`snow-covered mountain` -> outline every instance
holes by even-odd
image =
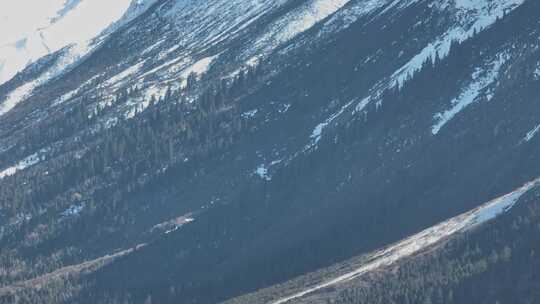
[[[31,285],[33,279],[54,277],[55,271],[100,270],[71,284],[69,300],[84,302],[90,294],[106,304],[124,300],[144,303],[150,295],[159,303],[217,303],[380,248],[423,231],[426,239],[450,237],[425,230],[439,223],[471,224],[457,215],[479,211],[479,205],[540,177],[539,112],[537,93],[540,88],[540,2],[532,0],[188,0],[107,1],[51,1],[25,24],[23,6],[4,6],[17,12],[2,21],[16,31],[2,31],[0,102],[0,247],[11,249],[0,261],[12,270],[0,273],[0,291]],[[35,270],[22,265],[39,263]]]
[[[99,0],[45,0],[41,1],[23,0],[21,1],[3,1],[0,5],[1,14],[0,19],[0,84],[5,83],[31,63],[45,56],[53,53],[67,46],[75,45],[80,53],[72,56],[80,56],[89,49],[83,45],[91,44],[91,40],[104,33],[113,25],[118,23],[124,17],[132,18],[136,14],[135,10],[139,10],[152,1],[132,0],[117,0],[113,1]]]
[[[313,0],[296,3],[291,1],[239,1],[164,1],[151,17],[145,19],[147,29],[161,23],[160,35],[151,35],[140,27],[121,34],[123,40],[134,39],[133,33],[138,31],[136,39],[139,43],[133,50],[138,52],[123,58],[109,72],[117,75],[92,75],[79,87],[62,93],[53,104],[71,99],[94,78],[110,78],[97,86],[101,95],[108,91],[109,98],[119,89],[129,84],[141,86],[145,92],[143,99],[147,100],[153,95],[162,96],[171,85],[180,87],[191,71],[205,72],[218,61],[227,62],[226,71],[220,72],[234,75],[245,66],[252,66],[277,50],[284,55],[297,48],[306,48],[309,44],[329,39],[337,32],[345,30],[353,22],[368,16],[380,16],[396,14],[408,7],[418,5],[418,1],[339,1]],[[26,80],[7,91],[0,107],[0,116],[32,95],[35,88],[56,77],[68,68],[78,64],[80,59],[100,47],[105,38],[97,39],[98,34],[110,34],[151,6],[155,1],[126,1],[117,1],[106,15],[94,13],[106,4],[95,1],[62,3],[51,17],[40,18],[49,20],[49,24],[27,35],[34,38],[21,38],[4,48],[4,57],[10,56],[10,60],[4,60],[5,81],[22,69],[29,63],[61,49],[59,56],[39,77]],[[452,41],[465,41],[474,34],[487,28],[506,13],[521,5],[524,0],[500,1],[449,1],[432,2],[431,9],[439,13],[447,14],[450,22],[434,29],[430,37],[416,54],[406,54],[411,58],[390,76],[376,84],[371,90],[371,94],[355,104],[358,112],[390,85],[403,82],[421,67],[424,61],[435,56],[444,57],[448,52]],[[142,101],[122,110],[129,118],[135,110],[148,104]],[[317,34],[306,40],[298,37],[316,25]],[[150,75],[157,77],[159,81],[142,81]]]

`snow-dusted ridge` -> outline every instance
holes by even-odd
[[[406,80],[422,68],[423,63],[429,60],[435,60],[435,58],[445,58],[449,53],[452,42],[463,42],[473,37],[475,33],[478,33],[492,26],[498,19],[503,17],[507,13],[515,9],[524,3],[524,0],[443,0],[431,3],[433,8],[453,14],[456,18],[455,23],[451,26],[442,34],[435,38],[401,67],[394,72],[391,76],[377,84],[371,89],[371,93],[357,105],[355,112],[362,111],[367,104],[373,101],[379,102],[380,97],[385,88],[396,86],[402,86]],[[395,0],[389,7],[396,4]]]
[[[540,178],[538,178],[509,193],[488,202],[479,207],[429,228],[388,247],[375,252],[368,257],[366,262],[362,264],[359,268],[317,285],[313,286],[289,296],[270,302],[273,304],[282,304],[328,287],[345,282],[375,270],[379,268],[391,265],[404,258],[409,257],[457,233],[467,231],[496,218],[498,216],[511,209],[525,193],[540,185]]]
[[[18,104],[30,96],[37,87],[44,84],[50,80],[58,76],[94,50],[99,46],[99,42],[93,43],[89,41],[85,41],[77,44],[73,44],[61,50],[58,58],[55,63],[48,68],[45,72],[36,79],[26,82],[9,93],[6,99],[0,102],[0,117],[13,109]]]
[[[524,0],[444,0],[430,4],[440,10],[449,10],[453,11],[457,19],[455,25],[451,27],[443,34],[431,42],[419,53],[392,75],[392,80],[401,86],[411,74],[412,75],[421,68],[423,63],[429,59],[442,58],[446,57],[449,53],[452,42],[462,42],[467,40],[474,36],[474,34],[483,31],[495,23],[498,18],[502,18],[504,14],[509,12],[524,3]]]
[[[0,171],[0,180],[1,180],[6,177],[14,175],[17,172],[23,170],[27,168],[35,165],[44,160],[46,154],[50,150],[45,148],[25,158],[14,165],[10,167],[3,169],[5,170]]]
[[[487,29],[506,14],[523,4],[524,0],[441,0],[432,2],[428,5],[433,9],[451,15],[454,22],[436,36],[416,54],[412,55],[406,62],[392,73],[375,84],[363,98],[358,98],[353,101],[354,105],[348,104],[330,118],[330,122],[351,109],[353,114],[363,112],[367,105],[373,102],[380,103],[382,94],[385,89],[397,86],[401,86],[413,75],[420,70],[425,62],[437,58],[442,59],[449,55],[450,49],[453,42],[463,42],[473,37],[477,33]],[[393,14],[420,1],[418,0],[360,0],[353,2],[339,10],[325,22],[319,36],[327,34],[347,27],[362,17],[371,15],[370,18],[389,17],[383,14]],[[470,85],[466,88],[453,100],[451,109],[435,114],[435,121],[431,131],[435,136],[443,126],[462,110],[477,100],[486,89],[496,81],[503,64],[509,57],[505,54],[500,54],[491,64],[476,72]],[[318,124],[310,136],[310,147],[316,145],[321,138],[323,129],[328,126],[329,121],[325,121]],[[493,96],[487,95],[488,100]]]
[[[0,30],[0,38],[7,42],[11,39],[19,39],[11,43],[0,45],[0,85],[10,80],[13,76],[41,58],[50,54],[59,53],[59,59],[41,75],[36,79],[26,82],[9,93],[5,100],[0,100],[0,116],[5,114],[31,95],[35,88],[58,76],[76,64],[101,45],[107,35],[139,15],[151,6],[157,0],[116,0],[112,2],[107,0],[80,0],[76,1],[64,0],[41,1],[52,7],[53,11],[45,10],[39,17],[40,22],[15,35]],[[22,11],[23,16],[19,16],[23,22],[28,22],[31,16],[25,17]],[[22,3],[27,6],[35,4],[25,3],[31,0],[23,0]],[[5,25],[6,21],[0,22],[0,28]]]
[[[306,151],[313,147],[317,147],[316,146],[322,137],[322,134],[325,128],[330,124],[343,113],[344,113],[355,100],[352,100],[340,108],[337,112],[333,114],[322,123],[319,124],[315,127],[310,136],[311,141],[305,148]]]
[[[305,4],[290,12],[270,25],[269,30],[255,42],[255,50],[259,53],[265,53],[278,46],[290,40],[309,29],[319,22],[332,15],[346,5],[351,0],[335,0],[331,1],[323,0],[313,0],[305,2]]]

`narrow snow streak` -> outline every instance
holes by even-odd
[[[355,100],[353,98],[353,100],[349,102],[340,108],[340,110],[333,114],[323,122],[316,126],[312,132],[311,136],[310,134],[311,143],[306,146],[306,150],[314,146],[319,142],[322,137],[323,130],[331,123],[343,113]]]
[[[524,0],[476,0],[478,1],[465,0],[453,1],[448,0],[433,4],[441,10],[448,10],[451,5],[456,11],[455,15],[456,21],[454,25],[450,27],[442,34],[436,37],[406,63],[398,69],[390,76],[380,81],[370,90],[370,94],[356,107],[355,113],[360,111],[368,104],[373,101],[380,101],[381,94],[387,88],[396,86],[400,87],[413,75],[421,69],[424,62],[438,58],[443,59],[449,55],[452,42],[463,42],[473,37],[475,33],[478,33],[492,26],[497,20],[524,3]],[[387,7],[394,7],[401,0],[396,0]],[[411,5],[408,1],[402,5]]]
[[[62,6],[49,7],[52,11],[44,11],[34,10],[33,14],[47,22],[39,26],[35,24],[23,32],[19,32],[13,37],[21,39],[12,44],[0,45],[0,85],[10,79],[18,72],[46,55],[59,52],[59,59],[41,75],[36,79],[29,81],[10,92],[5,100],[0,100],[0,116],[4,115],[33,94],[34,90],[56,76],[60,75],[93,51],[102,43],[107,34],[136,17],[149,7],[156,0],[120,0],[111,2],[107,0],[82,0],[77,4],[64,11]],[[17,19],[18,26],[32,20],[33,16],[24,14],[23,16],[13,16]],[[29,0],[22,0],[22,8],[30,5]],[[0,29],[0,38],[9,36]],[[59,6],[68,3],[64,1],[59,2],[55,0]],[[0,12],[0,25],[8,19],[2,20]],[[63,102],[62,97],[57,103]],[[52,4],[46,1],[46,6]],[[32,7],[36,4],[32,1]]]
[[[538,125],[527,133],[524,139],[527,142],[531,141],[538,133],[540,130],[540,124]]]
[[[442,35],[430,43],[392,76],[393,80],[397,81],[398,85],[403,85],[406,79],[422,68],[423,63],[428,60],[433,60],[437,57],[442,58],[448,56],[452,42],[463,42],[474,36],[474,34],[482,31],[494,24],[498,18],[502,18],[504,14],[523,4],[524,0],[460,0],[456,0],[454,6],[460,12],[459,15],[468,17],[458,21],[457,25],[449,29]],[[446,2],[440,5],[442,9],[447,8],[449,4]]]
[[[129,67],[116,75],[108,79],[105,83],[107,85],[111,85],[116,84],[138,73],[144,65],[145,61],[143,61]]]
[[[299,34],[309,29],[322,20],[333,14],[347,4],[351,0],[335,0],[331,1],[323,0],[315,0],[307,7],[303,9],[303,13],[290,17],[291,19],[284,30],[278,35],[278,41],[283,42],[287,41]]]
[[[260,38],[256,40],[252,47],[247,51],[253,56],[259,56],[263,57],[279,46],[284,44],[301,34],[311,29],[317,24],[330,17],[341,9],[351,1],[349,0],[335,0],[331,1],[325,0],[311,0],[286,14],[282,17],[275,21],[266,28],[265,32]]]
[[[478,68],[472,76],[473,82],[460,93],[458,97],[451,101],[452,106],[450,109],[444,112],[435,114],[434,118],[437,122],[432,128],[432,134],[437,135],[442,128],[461,111],[476,101],[477,99],[485,89],[496,81],[499,75],[501,68],[507,60],[508,56],[504,54],[500,54],[496,60],[491,65],[490,69],[486,71]]]
[[[192,73],[196,73],[194,74],[199,75],[206,73],[209,69],[212,63],[218,55],[215,56],[207,57],[199,60],[185,70],[183,71],[182,75],[185,79],[186,78]]]
[[[540,184],[540,178],[537,178],[510,193],[492,200],[477,208],[436,225],[386,248],[373,253],[363,265],[355,270],[309,288],[297,293],[272,302],[272,304],[282,304],[292,300],[300,298],[309,294],[330,286],[345,282],[379,268],[391,265],[403,258],[408,257],[425,249],[456,233],[466,231],[491,220],[511,209],[524,194]]]
[[[537,67],[533,74],[534,74],[534,78],[537,80],[539,80],[540,78],[540,67]]]

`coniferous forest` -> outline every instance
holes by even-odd
[[[126,0],[122,13],[89,39],[81,39],[76,29],[63,46],[50,37],[73,16],[97,17],[87,7],[89,0],[63,2],[45,25],[0,46],[0,304],[171,303],[282,304],[286,303],[361,304],[540,303],[540,106],[540,2],[533,0],[278,0],[200,0]],[[17,17],[14,4],[0,4],[0,10]],[[30,57],[33,46],[45,47],[43,56]],[[0,31],[0,42],[18,34],[14,26],[9,36]],[[105,18],[115,8],[111,3],[98,17]],[[17,63],[29,62],[11,72]]]

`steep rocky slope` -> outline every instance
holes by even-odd
[[[0,248],[0,284],[6,288],[68,267],[120,252],[130,252],[91,272],[68,277],[69,287],[54,289],[65,296],[28,292],[28,297],[60,302],[134,302],[213,303],[239,296],[386,246],[467,211],[539,177],[538,112],[540,8],[536,1],[390,0],[199,1],[165,0],[143,3],[106,34],[93,41],[93,50],[69,62],[69,47],[44,57],[0,86]]]

